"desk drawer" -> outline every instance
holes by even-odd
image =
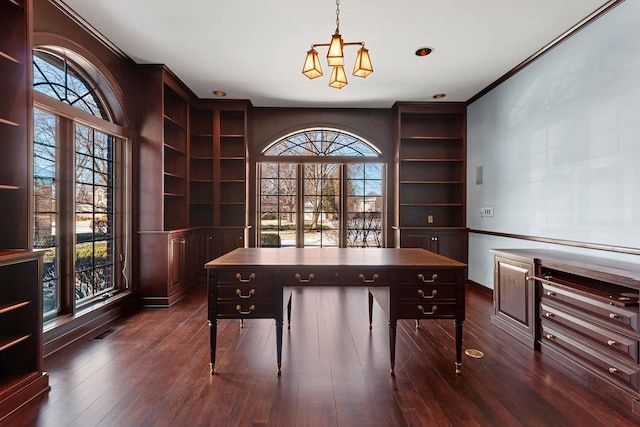
[[[589,366],[601,375],[631,388],[635,391],[640,391],[638,381],[640,373],[640,365],[626,363],[616,358],[600,352],[596,347],[590,345],[585,341],[562,328],[551,323],[543,319],[542,324],[542,334],[541,339],[544,344],[557,349],[562,353],[570,353]]]
[[[389,285],[389,275],[387,269],[358,268],[360,269],[348,270],[336,270],[338,275],[339,284],[344,285],[365,285],[369,286],[384,285]]]
[[[446,284],[426,283],[419,285],[401,285],[399,289],[399,298],[402,300],[410,300],[419,304],[429,304],[438,302],[455,300],[456,296],[456,284]]]
[[[602,348],[603,352],[609,354],[615,354],[638,364],[638,340],[616,333],[608,329],[599,326],[591,322],[587,319],[567,313],[560,309],[548,304],[540,304],[540,314],[542,318],[551,322],[559,324],[566,328],[578,333]]]
[[[542,301],[548,300],[555,301],[559,304],[566,304],[583,310],[607,323],[633,331],[638,332],[638,312],[637,308],[625,308],[611,305],[596,299],[575,292],[570,288],[543,283],[542,286]]]
[[[218,272],[218,284],[248,284],[252,285],[259,284],[264,284],[273,285],[273,273],[269,271],[241,270],[223,270]]]
[[[411,283],[428,285],[433,284],[456,283],[456,271],[452,270],[426,269],[407,269],[398,272],[398,282],[410,284]]]
[[[236,285],[229,285],[225,284],[217,286],[217,295],[218,299],[231,299],[235,300],[239,303],[243,301],[251,301],[269,299],[267,300],[272,300],[274,296],[274,289],[273,284],[245,283],[240,283]]]
[[[283,281],[283,285],[287,286],[320,285],[340,285],[340,276],[338,271],[309,267],[297,267],[295,268],[286,270],[282,273]]]
[[[261,301],[251,302],[247,301],[239,302],[219,302],[217,303],[218,315],[218,319],[223,319],[266,318],[274,318],[275,314],[274,304],[269,301]]]
[[[454,317],[456,313],[456,303],[429,302],[413,303],[401,302],[399,305],[398,318],[405,319],[421,319]]]

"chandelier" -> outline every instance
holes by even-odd
[[[328,47],[327,58],[327,63],[332,69],[329,86],[340,89],[348,84],[344,66],[343,48],[347,45],[359,45],[361,46],[357,53],[356,59],[352,74],[355,76],[364,78],[373,72],[372,66],[368,50],[364,46],[364,42],[344,42],[340,34],[339,27],[339,11],[340,0],[336,0],[336,29],[333,35],[330,43],[312,44],[310,49],[307,53],[302,73],[310,79],[313,79],[323,75],[316,47]]]

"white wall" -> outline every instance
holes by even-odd
[[[467,226],[472,229],[635,248],[640,248],[640,24],[640,1],[628,0],[559,45],[468,107],[467,116],[468,147]],[[489,248],[553,247],[524,240],[504,238],[471,233],[469,241],[469,279],[486,286],[493,288],[493,259]],[[590,250],[557,245],[556,249],[640,263],[640,256]],[[481,218],[481,207],[494,207],[494,216]],[[476,185],[476,169],[481,164],[483,172],[483,184]]]

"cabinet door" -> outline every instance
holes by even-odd
[[[430,243],[431,251],[450,258],[466,263],[467,261],[467,235],[465,231],[452,231],[450,232],[444,231],[430,235]]]
[[[186,240],[184,235],[178,235],[170,238],[169,265],[169,283],[171,287],[179,284],[185,279],[186,269]]]
[[[235,249],[244,246],[244,229],[232,229],[228,230],[219,230],[218,249],[219,249],[218,256],[222,255]]]
[[[527,262],[495,256],[494,304],[495,314],[493,319],[496,324],[516,338],[525,343],[533,346],[535,339],[535,282],[528,278],[534,274],[533,261]]]

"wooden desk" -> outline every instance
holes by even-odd
[[[367,286],[369,290],[369,316],[370,326],[373,300],[376,299],[389,318],[390,370],[394,374],[395,356],[396,326],[398,319],[453,319],[455,324],[456,348],[455,373],[461,373],[462,326],[465,316],[464,276],[466,264],[417,248],[380,249],[374,248],[239,248],[207,263],[208,289],[208,316],[210,328],[211,374],[215,374],[215,357],[218,319],[274,318],[276,327],[277,361],[277,373],[281,373],[283,318],[283,287],[291,286]]]

